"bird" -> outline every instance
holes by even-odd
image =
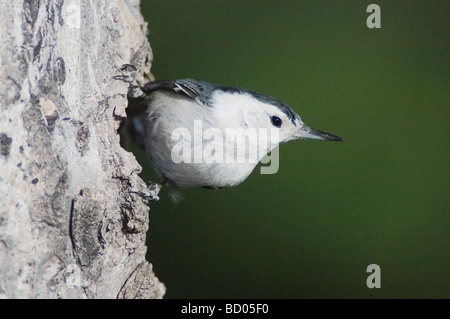
[[[133,97],[138,96],[145,101],[145,114],[142,129],[142,141],[146,154],[163,183],[173,189],[195,188],[222,189],[239,185],[249,176],[263,157],[281,144],[298,139],[313,139],[329,141],[344,141],[335,135],[314,129],[306,125],[295,111],[287,104],[270,96],[235,86],[225,86],[193,79],[178,79],[176,80],[156,80],[141,87],[135,84],[132,88],[140,93],[133,93]],[[115,78],[125,80],[124,75]]]

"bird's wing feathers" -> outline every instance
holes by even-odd
[[[201,104],[206,104],[202,98],[202,94],[204,94],[205,88],[202,82],[194,80],[188,79],[183,80],[160,80],[152,82],[146,85],[143,90],[147,95],[154,91],[159,90],[170,90],[174,92],[178,93],[192,99]]]

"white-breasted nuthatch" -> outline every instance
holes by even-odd
[[[236,186],[245,180],[264,156],[280,144],[294,139],[305,138],[332,141],[342,141],[342,139],[334,135],[313,129],[305,125],[297,114],[286,104],[272,97],[237,87],[226,87],[202,81],[185,79],[181,80],[158,80],[150,83],[141,89],[147,99],[144,142],[146,153],[163,182],[175,188],[190,188],[194,187],[221,188]],[[232,131],[232,138],[227,137]],[[117,79],[125,79],[119,75]],[[249,159],[253,153],[253,160]]]

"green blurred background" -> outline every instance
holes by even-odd
[[[194,78],[226,85],[240,86],[276,97],[291,105],[310,126],[344,137],[345,143],[336,143],[306,140],[286,143],[280,147],[280,168],[276,175],[260,175],[259,166],[244,183],[233,189],[215,191],[199,189],[183,191],[185,199],[178,207],[170,201],[166,189],[161,190],[161,201],[152,204],[148,237],[148,257],[161,281],[167,285],[166,298],[450,298],[449,138],[450,46],[450,5],[448,1],[375,1],[381,8],[381,29],[369,29],[366,25],[368,1],[162,1],[142,1],[142,11],[149,24],[149,36],[154,54],[153,73],[157,79]],[[381,289],[368,289],[366,267],[373,262],[381,267]],[[136,152],[144,168],[142,176],[145,180],[158,180],[142,153]]]

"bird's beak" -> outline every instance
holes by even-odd
[[[313,139],[331,141],[343,141],[343,139],[337,136],[331,134],[311,128],[303,124],[302,124],[297,132],[295,132],[295,136],[298,138],[302,138]]]

